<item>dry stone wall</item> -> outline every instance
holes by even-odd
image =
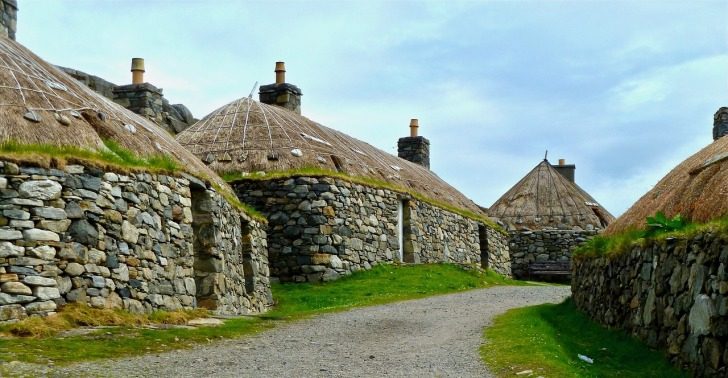
[[[670,239],[658,242],[652,241],[620,255],[594,258],[578,257],[573,260],[572,292],[576,305],[593,319],[607,326],[621,328],[652,346],[665,350],[674,362],[693,371],[696,376],[718,376],[723,377],[727,376],[728,347],[728,237],[707,233],[688,239]]]
[[[481,264],[481,252],[478,223],[389,190],[377,189],[332,178],[299,177],[264,181],[243,180],[234,186],[240,199],[265,213],[269,220],[268,239],[271,274],[285,281],[328,281],[383,262],[448,262]],[[491,230],[492,237],[483,246],[492,249],[489,259],[493,268],[504,274],[510,274],[506,237]],[[400,256],[400,233],[402,233],[402,253]]]
[[[121,174],[78,165],[68,165],[63,170],[38,168],[0,161],[0,321],[20,319],[34,314],[45,315],[67,302],[82,302],[98,308],[122,308],[135,312],[147,312],[157,309],[173,310],[204,305],[221,314],[234,314],[263,311],[271,303],[265,240],[265,226],[240,214],[217,193],[191,176],[176,177],[160,174],[139,173]],[[202,230],[193,230],[193,224],[203,216],[197,212],[206,214],[207,220]],[[204,251],[194,248],[200,242],[210,247]]]
[[[512,272],[515,278],[527,278],[529,264],[536,262],[569,262],[571,258],[571,254],[574,248],[597,234],[596,230],[562,230],[549,229],[545,230],[525,231],[510,231],[510,251]]]

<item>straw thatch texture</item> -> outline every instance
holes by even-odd
[[[654,215],[658,211],[663,211],[669,218],[679,214],[693,222],[705,222],[728,215],[728,137],[723,137],[718,139],[680,164],[659,181],[656,186],[643,196],[607,229],[605,233],[612,234],[621,232],[631,228],[644,228],[646,217]]]
[[[218,173],[237,172],[247,173],[280,171],[314,167],[343,172],[349,175],[373,178],[413,190],[427,196],[479,214],[484,214],[475,204],[428,169],[377,149],[369,144],[317,123],[283,108],[260,103],[249,98],[243,98],[232,102],[218,109],[178,135],[176,139]]]
[[[571,229],[575,227],[587,229],[589,224],[598,229],[604,228],[615,219],[609,212],[598,204],[589,194],[556,171],[546,159],[540,163],[489,208],[489,215],[499,219],[516,228],[542,229],[547,228],[566,228]]]
[[[178,160],[187,171],[197,176],[215,179],[220,185],[224,182],[176,142],[172,136],[151,122],[129,111],[98,94],[40,58],[16,42],[6,38],[0,38],[0,142],[11,141],[29,144],[44,144],[60,146],[72,146],[93,150],[106,149],[102,139],[112,139],[121,146],[142,156],[157,154],[168,155]]]

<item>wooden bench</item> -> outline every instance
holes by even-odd
[[[536,262],[529,264],[528,271],[529,279],[538,278],[549,278],[553,280],[565,280],[571,277],[571,269],[570,262],[566,261],[561,262],[551,261],[545,262]]]

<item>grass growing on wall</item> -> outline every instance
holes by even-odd
[[[0,143],[0,156],[11,159],[38,164],[45,167],[57,167],[61,168],[69,162],[82,161],[101,167],[111,167],[124,172],[138,169],[156,172],[176,172],[181,169],[177,161],[168,156],[158,155],[140,156],[131,151],[120,146],[112,140],[103,140],[107,150],[95,151],[72,146],[58,146],[42,144],[29,144],[10,141]]]
[[[523,373],[519,376],[568,377],[688,377],[686,374],[673,367],[662,353],[651,350],[646,346],[623,332],[607,329],[594,322],[577,310],[571,298],[560,304],[547,304],[511,310],[495,319],[493,325],[485,329],[484,334],[486,341],[480,348],[481,356],[493,373],[500,377],[514,377],[517,373],[531,370],[531,374]],[[579,359],[579,353],[593,359],[593,365]]]
[[[303,167],[288,170],[269,172],[265,172],[265,174],[244,174],[237,172],[228,172],[221,175],[223,179],[230,183],[241,180],[258,181],[266,181],[278,179],[284,179],[296,177],[328,177],[340,179],[352,183],[362,185],[378,189],[385,189],[400,193],[407,194],[416,199],[472,220],[483,223],[495,230],[507,236],[507,232],[499,225],[489,218],[471,211],[454,206],[446,202],[431,198],[423,195],[418,192],[381,180],[364,176],[352,176],[344,173],[316,167]]]
[[[700,234],[710,233],[728,238],[728,216],[726,216],[707,223],[701,224],[686,223],[678,229],[673,229],[661,231],[652,229],[631,230],[615,235],[607,235],[609,236],[598,235],[584,243],[575,249],[572,254],[576,258],[583,258],[616,255],[630,251],[635,246],[644,246],[648,243],[658,243],[663,242],[670,238],[685,239],[689,239]]]
[[[157,313],[150,316],[134,315],[118,310],[97,310],[79,306],[68,307],[61,312],[60,318],[71,318],[73,324],[110,325],[115,327],[96,330],[92,334],[72,336],[58,336],[58,332],[68,329],[69,325],[58,325],[57,319],[50,322],[37,319],[0,327],[0,363],[12,361],[64,364],[80,361],[154,353],[189,347],[217,339],[240,337],[268,329],[282,322],[329,311],[339,311],[354,307],[378,304],[497,285],[523,283],[510,280],[491,272],[481,272],[452,265],[438,264],[409,266],[380,265],[368,271],[357,272],[351,276],[333,282],[321,284],[274,284],[273,294],[278,304],[271,312],[260,316],[240,317],[226,320],[223,326],[188,329],[177,328],[159,329],[145,328],[154,323],[179,324],[184,313]],[[12,329],[26,329],[22,333],[36,335],[36,337],[12,337]]]

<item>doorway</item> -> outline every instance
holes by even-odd
[[[489,256],[487,235],[487,231],[486,227],[482,224],[478,224],[479,246],[480,250],[481,268],[485,269],[489,269]]]

